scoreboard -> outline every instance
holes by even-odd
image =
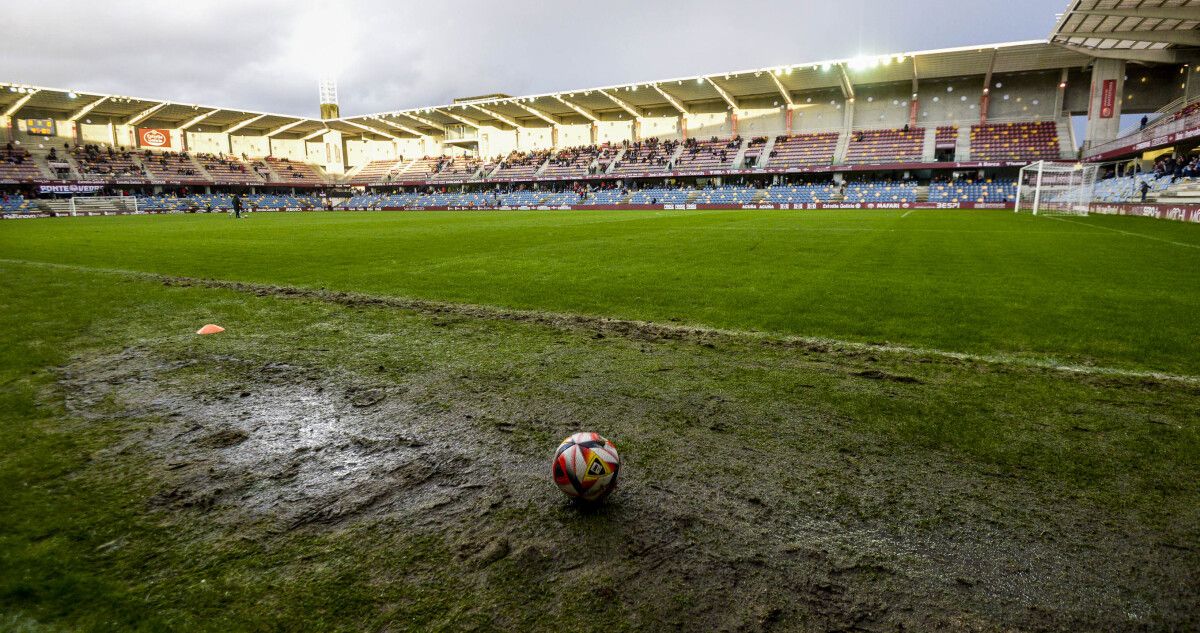
[[[48,118],[30,118],[24,120],[26,131],[30,135],[55,136],[55,120]]]

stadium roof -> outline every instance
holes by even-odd
[[[1099,57],[1110,57],[1151,62],[1187,62],[1191,57],[1184,54],[1200,46],[1200,0],[1072,0],[1066,12],[1060,16],[1051,37],[1051,42]]]
[[[789,104],[795,92],[830,90],[852,97],[857,86],[913,81],[917,89],[921,80],[999,73],[1039,71],[1086,66],[1092,56],[1039,40],[924,51],[871,55],[847,59],[824,60],[753,69],[515,97],[498,96],[480,101],[413,108],[343,118],[363,131],[385,135],[428,135],[450,126],[500,123],[514,128],[519,119],[555,124],[563,117],[595,119],[605,112],[623,112],[633,117],[649,112],[690,112],[693,103],[724,102],[726,107],[738,108],[744,98],[763,98]]]
[[[303,117],[149,99],[82,91],[17,84],[0,83],[0,113],[12,117],[23,111],[59,113],[67,120],[80,121],[92,116],[116,119],[130,125],[216,129],[222,131],[242,130],[267,134],[307,135],[326,128],[329,122]],[[352,126],[340,126],[347,132],[355,131]]]
[[[476,127],[485,124],[511,127],[562,123],[565,117],[576,120],[598,120],[602,115],[635,116],[692,112],[697,103],[738,109],[749,99],[792,105],[795,93],[827,91],[853,99],[857,87],[911,82],[915,93],[921,81],[1001,73],[1030,72],[1086,67],[1095,56],[1164,56],[1163,62],[1176,62],[1196,49],[1186,43],[1199,34],[1195,29],[1200,19],[1200,0],[1075,0],[1060,20],[1050,41],[1038,40],[835,59],[523,96],[490,95],[450,104],[412,108],[328,120],[79,91],[0,83],[0,113],[12,116],[21,111],[62,113],[64,119],[79,120],[91,115],[112,117],[129,124],[312,138],[327,129],[392,139],[441,135],[454,126]]]

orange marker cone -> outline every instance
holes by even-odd
[[[224,332],[226,328],[213,324],[206,324],[195,333],[201,335],[207,335],[219,333]]]

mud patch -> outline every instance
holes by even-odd
[[[873,380],[888,381],[905,384],[923,384],[921,380],[911,376],[897,375],[873,369],[853,372],[854,376]]]
[[[208,378],[199,391],[191,380],[196,364],[160,361],[144,350],[130,349],[119,355],[73,365],[64,372],[68,408],[87,416],[147,416],[157,420],[135,443],[161,459],[173,476],[173,484],[155,497],[155,503],[169,507],[205,509],[234,524],[270,518],[289,528],[310,524],[332,524],[378,514],[443,513],[477,492],[465,486],[486,464],[461,441],[462,425],[452,425],[443,412],[402,397],[389,397],[389,388],[348,386],[313,369],[274,363],[258,366],[233,359],[209,359],[203,364]],[[99,403],[115,403],[121,408],[98,414]],[[211,376],[226,376],[225,382],[214,382]],[[390,391],[406,393],[409,389],[397,387]]]

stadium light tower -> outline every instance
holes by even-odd
[[[336,80],[331,78],[323,78],[319,82],[320,115],[322,119],[326,120],[331,119],[336,119],[340,117],[340,109],[338,104],[337,87]]]

